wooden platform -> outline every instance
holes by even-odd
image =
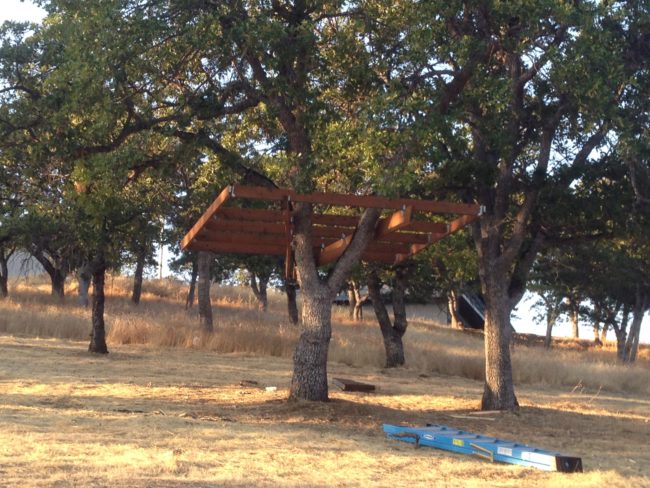
[[[353,380],[340,378],[333,378],[332,382],[335,386],[344,391],[367,392],[372,392],[376,390],[375,385],[359,382]]]

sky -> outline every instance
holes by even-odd
[[[40,22],[45,15],[45,12],[28,0],[23,1],[17,0],[2,0],[2,5],[0,8],[0,23],[6,20],[25,21]],[[513,325],[518,332],[525,333],[533,333],[542,335],[546,332],[544,325],[535,323],[533,319],[534,314],[529,308],[534,301],[534,297],[529,296],[521,302],[513,317]],[[646,315],[642,326],[641,335],[641,342],[650,344],[650,316]],[[569,336],[571,332],[569,323],[560,323],[554,329],[554,335],[561,336]],[[580,330],[581,337],[588,338],[592,338],[593,334],[592,329],[585,324]],[[610,333],[610,340],[614,339],[612,331]]]
[[[0,23],[7,20],[22,21],[40,22],[44,16],[45,12],[28,0],[23,1],[17,0],[3,0],[0,9]]]

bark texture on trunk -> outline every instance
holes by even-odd
[[[197,262],[193,260],[192,267],[191,276],[188,293],[186,298],[185,309],[188,310],[192,308],[194,304],[195,298],[195,291],[198,274],[198,269]]]
[[[327,357],[331,333],[331,314],[332,302],[337,291],[341,289],[355,265],[359,262],[362,253],[374,234],[376,224],[379,218],[379,209],[366,209],[361,217],[353,239],[330,273],[325,283],[318,273],[314,253],[311,223],[312,205],[304,203],[298,203],[293,212],[295,233],[294,238],[296,268],[302,296],[302,310],[299,339],[294,354],[294,367],[289,399],[297,400],[328,401],[327,371]]]
[[[326,285],[317,285],[315,290],[310,290],[303,293],[302,309],[301,332],[293,357],[294,369],[290,391],[290,400],[304,399],[314,401],[328,401],[327,368],[328,349],[331,337],[331,302],[333,298],[333,294]]]
[[[146,249],[142,248],[138,251],[136,259],[136,267],[134,275],[133,287],[131,299],[132,303],[138,305],[140,302],[142,291],[143,275],[146,259],[147,254]]]
[[[294,325],[298,325],[299,321],[299,313],[297,303],[296,283],[291,280],[286,280],[284,288],[287,299],[287,310],[290,322]]]
[[[210,270],[212,259],[212,253],[201,251],[198,254],[198,302],[200,323],[203,330],[210,333],[214,331],[212,308],[210,295],[211,277]]]
[[[106,354],[109,352],[106,345],[105,332],[104,311],[105,299],[104,290],[106,265],[102,256],[98,261],[96,266],[92,274],[93,289],[92,306],[92,326],[91,339],[88,351],[94,353]]]
[[[406,318],[405,297],[405,289],[406,273],[401,269],[397,269],[395,283],[392,294],[394,319],[392,323],[389,315],[381,297],[381,283],[377,275],[374,271],[369,274],[367,283],[369,295],[372,301],[374,311],[380,326],[386,354],[386,367],[391,368],[405,365],[405,357],[403,343],[402,339],[406,331],[408,323]]]
[[[498,280],[498,273],[492,273],[490,277],[484,281],[485,290],[483,294],[486,302],[486,313],[484,335],[485,361],[485,383],[481,406],[482,410],[511,410],[518,407],[518,402],[514,390],[510,345],[512,337],[512,328],[510,322],[511,307],[507,287],[503,285],[505,280]]]

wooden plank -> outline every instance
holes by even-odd
[[[345,227],[351,227],[356,228],[359,222],[359,217],[342,215],[326,214],[316,214],[312,216],[312,224],[317,225],[323,225]]]
[[[339,388],[344,391],[369,392],[375,391],[376,389],[375,385],[360,382],[353,380],[341,378],[332,378],[333,385]]]
[[[243,243],[220,242],[193,240],[187,249],[201,251],[209,251],[217,253],[230,253],[253,254],[274,255],[281,256],[285,254],[286,246],[269,245],[261,243],[257,244]]]
[[[323,249],[320,252],[317,257],[317,262],[318,266],[323,266],[327,264],[331,263],[337,260],[344,252],[351,242],[353,238],[353,234],[352,234],[342,239],[340,239],[328,245]]]
[[[230,197],[231,193],[231,187],[226,187],[213,202],[184,237],[181,242],[181,249],[185,250],[197,234],[202,230],[204,225],[209,221]]]
[[[390,217],[379,220],[375,233],[375,239],[379,239],[400,229],[408,226],[411,221],[413,210],[413,206],[409,206],[395,212]]]
[[[293,191],[281,188],[272,188],[256,186],[238,185],[232,185],[234,189],[234,198],[242,198],[272,201],[281,201],[291,195]]]
[[[288,189],[258,187],[241,185],[233,185],[236,197],[263,200],[275,200],[279,201],[288,196],[292,201],[319,204],[365,208],[400,209],[406,206],[411,206],[417,211],[432,213],[470,215],[478,215],[481,207],[476,204],[470,204],[442,201],[423,200],[403,198],[391,198],[375,196],[332,193],[322,193],[300,194]]]
[[[438,234],[447,232],[447,224],[438,222],[424,221],[412,221],[407,225],[400,230],[407,231],[427,233]]]
[[[464,215],[460,217],[451,221],[448,228],[448,234],[451,234],[464,227],[478,218],[478,216]]]
[[[286,247],[288,243],[284,234],[273,234],[261,232],[217,232],[204,229],[195,240],[202,242],[231,243],[256,244],[265,244]],[[254,230],[249,228],[248,230]]]
[[[424,200],[370,196],[349,195],[333,193],[313,193],[307,195],[292,193],[290,198],[294,201],[321,204],[365,208],[400,209],[406,206],[412,206],[415,211],[439,214],[479,215],[480,206],[476,204],[470,204],[441,201]]]
[[[228,220],[217,218],[213,218],[204,225],[204,230],[215,232],[249,232],[253,229],[261,233],[279,235],[285,235],[286,233],[284,224],[259,221],[254,222],[250,221],[242,221]]]
[[[218,212],[217,217],[230,220],[234,220],[252,222],[270,222],[283,223],[283,213],[279,210],[242,208],[233,207],[229,208],[223,208]]]
[[[367,263],[381,263],[393,266],[396,262],[396,253],[385,253],[368,251],[366,250],[362,255],[361,260]]]

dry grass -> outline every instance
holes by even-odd
[[[196,317],[183,311],[183,288],[169,281],[146,283],[142,304],[136,308],[128,302],[129,281],[116,277],[108,281],[107,320],[111,355],[99,357],[86,353],[90,312],[75,305],[72,295],[63,305],[47,296],[48,284],[40,281],[14,286],[12,299],[0,302],[0,475],[0,486],[111,486],[115,487],[266,486],[507,486],[566,486],[585,487],[650,486],[650,394],[648,378],[650,360],[646,349],[635,368],[616,366],[612,349],[584,351],[564,345],[549,353],[536,347],[515,346],[514,355],[517,390],[522,409],[518,414],[496,415],[494,421],[453,417],[476,408],[482,386],[482,340],[479,335],[459,333],[437,325],[430,309],[411,309],[412,323],[405,339],[408,367],[398,370],[384,370],[382,340],[369,312],[364,323],[350,322],[344,309],[336,310],[329,373],[377,384],[378,393],[367,395],[331,391],[333,401],[326,404],[286,403],[291,373],[291,355],[298,331],[287,324],[282,295],[272,295],[270,313],[260,313],[246,289],[215,289],[214,299],[217,333],[207,337],[198,331]],[[583,474],[561,475],[483,461],[386,440],[381,431],[382,422],[413,424],[437,423],[516,440],[581,456],[587,471]],[[276,386],[278,391],[265,391],[265,386]]]
[[[136,307],[128,300],[131,283],[124,277],[110,277],[107,281],[107,307],[106,316],[109,346],[132,344],[200,349],[211,351],[291,358],[299,330],[288,323],[284,294],[270,291],[270,312],[259,312],[253,294],[247,288],[213,287],[213,299],[216,333],[207,336],[199,330],[195,309],[188,313],[183,308],[185,289],[182,283],[171,280],[151,280],[145,282],[142,303]],[[576,388],[588,392],[604,391],[650,394],[650,346],[641,348],[638,363],[631,367],[617,364],[613,342],[602,348],[589,348],[587,342],[560,341],[550,352],[535,345],[518,344],[512,349],[516,384],[537,384]],[[459,333],[439,324],[442,316],[432,307],[414,306],[409,308],[410,326],[404,339],[408,368],[418,373],[436,373],[478,380],[484,379],[483,335],[474,333]],[[66,303],[62,304],[48,295],[49,283],[42,278],[14,286],[12,299],[0,302],[0,333],[38,337],[86,340],[89,332],[89,312],[75,305],[75,286],[70,287]],[[371,309],[367,308],[363,322],[349,321],[345,307],[335,307],[330,360],[355,367],[371,366],[380,368],[384,362],[383,343]]]
[[[396,486],[609,487],[650,486],[650,454],[646,448],[650,432],[650,399],[612,394],[588,395],[568,389],[519,387],[521,413],[496,415],[494,421],[456,418],[474,409],[481,385],[476,381],[437,375],[419,376],[408,370],[385,371],[371,366],[353,368],[332,363],[329,373],[371,382],[379,387],[377,394],[356,394],[334,391],[328,404],[286,403],[291,364],[286,358],[263,358],[199,350],[165,349],[131,345],[113,345],[110,355],[99,357],[84,352],[85,342],[0,336],[0,486],[216,487],[279,486],[293,487]],[[583,474],[563,475],[499,464],[431,449],[415,450],[407,444],[386,440],[380,429],[383,422],[412,424],[437,423],[520,441],[581,456],[586,470]],[[265,386],[277,386],[277,391],[265,391]]]

